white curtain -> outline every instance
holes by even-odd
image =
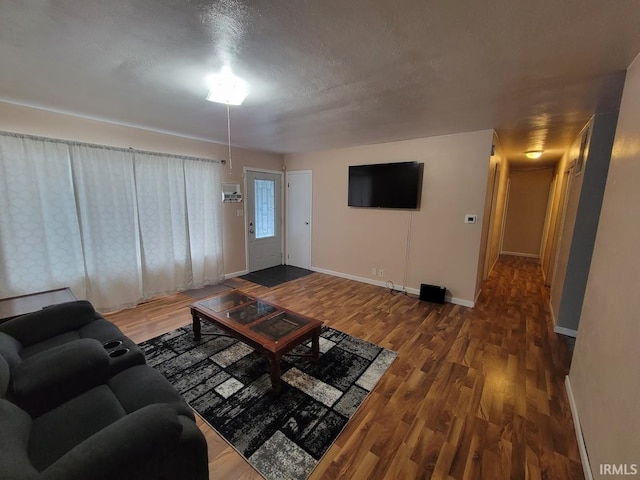
[[[220,164],[179,157],[5,135],[0,136],[0,298],[67,286],[80,298],[87,298],[100,310],[110,310],[132,306],[152,296],[218,282],[223,279]]]
[[[186,199],[184,173],[184,160],[140,154],[135,155],[135,164],[137,203],[139,213],[142,259],[143,297],[149,298],[162,293],[173,292],[192,287],[192,273],[188,242],[189,227],[186,217]]]
[[[114,305],[120,308],[135,306],[138,300],[142,297],[141,282],[139,237],[132,153],[74,145],[71,149],[73,171],[87,278],[87,288],[86,295],[97,309],[107,309]]]
[[[215,252],[222,252],[222,201],[220,168],[216,165],[209,162],[187,160],[184,165],[189,231],[189,241],[191,261],[193,273],[193,286],[198,287],[216,282],[223,278],[224,273],[222,255]],[[207,185],[219,185],[217,189],[208,188]]]
[[[73,188],[68,145],[7,136],[1,136],[0,144],[0,298],[68,286],[79,296],[85,296],[83,255]]]

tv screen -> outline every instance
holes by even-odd
[[[348,201],[348,206],[357,207],[384,208],[417,209],[419,205],[422,175],[422,167],[418,161],[405,162],[381,164],[349,166]]]

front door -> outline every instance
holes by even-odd
[[[246,191],[248,255],[248,268],[249,272],[260,270],[282,264],[281,205],[281,187],[282,177],[281,173],[275,173],[247,170],[246,175],[247,186]]]

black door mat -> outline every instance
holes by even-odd
[[[311,270],[301,268],[288,265],[280,265],[277,266],[258,271],[252,272],[239,278],[259,284],[269,288],[277,286],[283,283],[303,277],[313,273]]]

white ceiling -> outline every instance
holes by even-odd
[[[250,84],[251,92],[244,105],[231,108],[232,142],[235,146],[284,153],[309,151],[495,128],[510,159],[523,160],[525,149],[544,148],[546,159],[557,159],[594,112],[612,110],[619,100],[626,68],[640,51],[640,3],[636,0],[494,0],[490,1],[434,0],[222,0],[0,0],[0,100],[226,143],[226,107],[206,101],[205,76],[227,65]]]

